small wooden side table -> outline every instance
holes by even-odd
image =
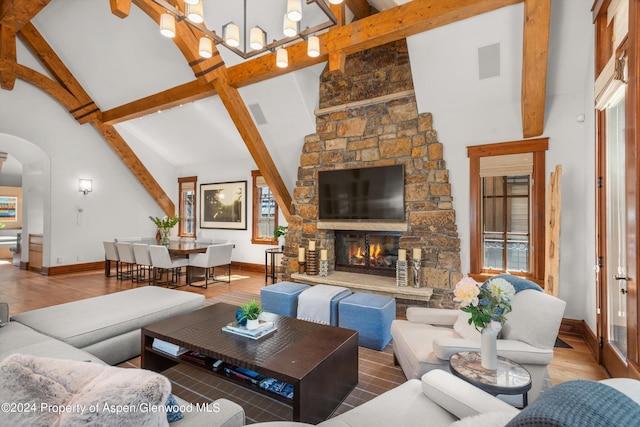
[[[452,374],[493,395],[497,395],[501,394],[512,395],[523,394],[523,407],[528,406],[528,392],[532,387],[530,373],[521,365],[511,360],[504,357],[499,356],[496,371],[484,369],[481,364],[481,357],[479,352],[462,352],[452,355],[449,361],[450,370]]]
[[[277,282],[277,271],[275,265],[276,255],[283,254],[283,250],[279,247],[275,248],[270,248],[265,250],[265,283],[268,283],[268,278],[270,275],[272,284]],[[268,260],[270,255],[270,271],[269,269]]]

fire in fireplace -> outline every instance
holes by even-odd
[[[399,233],[371,231],[335,231],[335,245],[336,257],[335,270],[387,276],[395,276],[395,271],[400,237]]]

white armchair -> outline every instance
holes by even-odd
[[[408,379],[417,378],[434,369],[449,370],[448,359],[455,353],[465,351],[480,351],[480,333],[467,323],[468,313],[457,310],[411,307],[407,311],[407,320],[393,320],[391,329],[395,362],[400,365]],[[508,358],[520,364],[528,370],[532,378],[532,387],[529,393],[529,402],[536,400],[541,391],[550,385],[547,367],[553,357],[553,350],[566,304],[564,301],[539,291],[529,289],[517,292],[512,301],[512,310],[507,316],[507,321],[504,325],[497,343],[498,355]]]

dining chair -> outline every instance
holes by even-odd
[[[128,242],[116,242],[116,245],[120,259],[121,267],[121,280],[130,279],[134,282],[134,271],[136,268],[136,262],[133,250],[132,244]]]
[[[105,262],[109,263],[111,262],[115,262],[116,270],[116,278],[121,280],[120,260],[115,241],[103,241],[103,244],[105,252]],[[111,277],[110,273],[107,277]]]
[[[189,263],[188,258],[171,258],[167,247],[162,245],[149,245],[149,251],[152,263],[152,265],[158,274],[154,274],[152,284],[156,285],[161,284],[174,284],[178,287],[180,274],[182,267],[188,267]],[[167,272],[167,280],[164,282],[158,282],[158,278],[161,279],[163,272]]]
[[[137,267],[135,281],[139,283],[146,281],[152,282],[152,279],[155,274],[155,270],[152,263],[149,250],[149,245],[141,243],[132,243],[133,250]]]
[[[205,285],[194,285],[191,283],[188,285],[208,288],[210,278],[212,282],[220,282],[224,281],[215,279],[215,267],[228,266],[227,283],[230,283],[231,271],[231,256],[233,247],[233,243],[227,243],[223,244],[219,244],[209,245],[205,253],[189,254],[189,269],[191,269],[190,276],[192,283],[193,274],[192,272],[194,267],[201,268],[205,271]]]

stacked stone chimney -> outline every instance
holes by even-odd
[[[324,71],[321,76],[320,97],[320,109],[316,112],[317,132],[306,137],[301,155],[285,250],[283,279],[298,271],[298,247],[307,247],[310,240],[315,240],[317,247],[328,250],[330,271],[334,261],[334,230],[319,227],[318,214],[317,173],[321,170],[403,164],[405,168],[405,230],[401,232],[400,247],[411,253],[412,248],[422,248],[422,286],[434,288],[429,306],[452,307],[451,291],[461,277],[460,250],[448,172],[443,156],[443,145],[438,140],[430,113],[418,114],[406,41],[402,40],[347,56],[344,73]],[[385,229],[387,223],[373,223],[375,229]]]

